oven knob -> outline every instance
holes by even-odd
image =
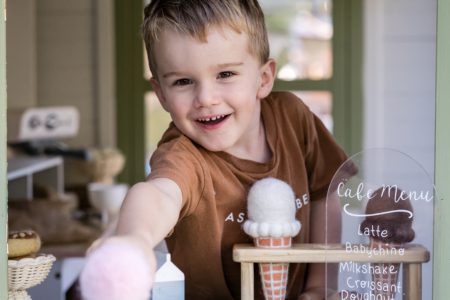
[[[58,121],[57,116],[56,114],[50,114],[46,117],[45,126],[47,129],[51,130],[55,129],[58,125]]]
[[[28,124],[31,129],[34,129],[40,126],[41,125],[41,121],[39,117],[37,116],[32,116],[29,120]]]

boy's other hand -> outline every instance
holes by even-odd
[[[325,289],[323,288],[310,288],[302,293],[299,298],[299,300],[321,300],[325,299]]]
[[[341,298],[341,294],[331,289],[326,289],[323,287],[316,287],[314,288],[310,288],[305,291],[300,295],[299,300],[326,300],[324,299],[333,300],[340,300]],[[327,298],[325,298],[325,293],[327,293]]]

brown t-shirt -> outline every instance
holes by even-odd
[[[238,243],[252,243],[252,239],[243,232],[242,225],[246,218],[246,200],[249,187],[257,180],[267,177],[273,177],[283,180],[291,185],[297,197],[297,218],[302,224],[300,234],[294,238],[294,243],[308,243],[310,239],[310,201],[326,197],[328,186],[336,170],[346,160],[346,156],[323,125],[297,97],[290,93],[282,92],[274,92],[262,101],[261,113],[268,144],[273,155],[266,164],[237,158],[224,152],[211,152],[194,143],[185,136],[173,125],[167,130],[151,160],[151,178],[163,177],[172,179],[178,184],[182,192],[182,208],[179,220],[172,233],[166,240],[174,262],[185,273],[186,299],[240,299],[240,265],[232,261],[232,246]],[[287,299],[296,299],[304,287],[306,264],[290,264]],[[264,299],[258,277],[256,277],[255,299]]]

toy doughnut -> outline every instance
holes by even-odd
[[[39,236],[35,231],[31,230],[23,230],[19,231],[15,231],[9,232],[8,237],[8,258],[15,258],[19,257],[28,256],[38,252],[41,246],[41,240]]]

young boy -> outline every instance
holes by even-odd
[[[275,73],[275,61],[269,58],[269,49],[263,14],[257,0],[153,0],[145,9],[143,33],[153,78],[151,82],[162,106],[171,116],[173,122],[162,138],[151,160],[152,171],[146,182],[136,184],[129,192],[122,207],[115,237],[104,240],[99,247],[117,244],[127,244],[145,251],[147,263],[154,267],[153,247],[165,238],[174,263],[186,274],[186,299],[240,299],[240,265],[232,261],[232,248],[235,243],[253,243],[241,228],[246,217],[246,199],[249,188],[257,180],[267,177],[279,178],[292,186],[297,198],[297,219],[303,224],[300,234],[294,239],[294,243],[316,243],[325,241],[326,235],[338,242],[340,234],[339,214],[329,217],[334,229],[325,234],[325,196],[334,173],[346,157],[326,129],[299,99],[290,93],[272,92]],[[325,295],[325,270],[323,265],[290,264],[287,299],[323,299]],[[339,213],[339,203],[332,198],[327,205]],[[262,292],[257,278],[255,299],[262,299]]]

